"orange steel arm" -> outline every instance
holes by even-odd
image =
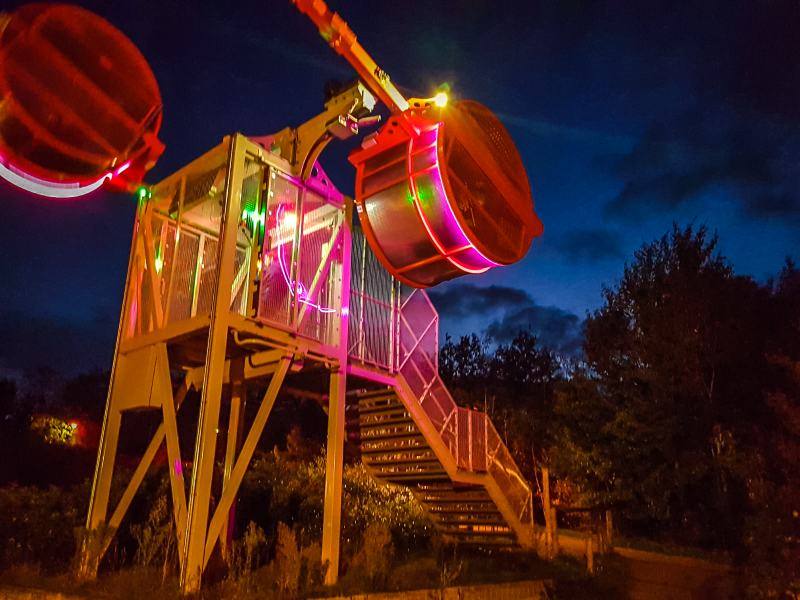
[[[408,108],[408,103],[402,95],[390,81],[389,77],[375,62],[357,41],[356,35],[352,31],[344,20],[336,13],[331,12],[323,0],[291,0],[301,12],[309,16],[317,26],[322,37],[341,55],[347,59],[357,72],[371,92],[376,96],[394,113],[403,112]]]

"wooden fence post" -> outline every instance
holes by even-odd
[[[551,506],[550,501],[549,478],[549,468],[542,468],[543,496],[543,509],[545,520],[545,543],[547,550],[548,557],[552,557],[554,552],[553,549],[553,534]]]
[[[555,507],[551,507],[551,513],[552,543],[554,555],[559,553],[559,546],[557,526],[557,511]]]

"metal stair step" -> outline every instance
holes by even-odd
[[[393,455],[401,452],[410,451],[418,451],[431,450],[424,439],[420,440],[424,443],[412,444],[407,444],[402,446],[390,445],[386,442],[382,443],[380,439],[367,441],[371,444],[376,444],[376,447],[365,447],[362,445],[361,449],[362,459],[364,456],[389,455]]]
[[[462,545],[472,545],[482,547],[515,548],[519,547],[519,544],[513,538],[493,538],[461,539],[457,536],[453,536],[443,533],[443,537],[447,540],[455,541]]]
[[[436,480],[443,481],[449,479],[449,477],[446,472],[442,471],[438,472],[433,471],[429,472],[425,472],[404,474],[400,473],[376,474],[376,477],[379,477],[391,483],[407,485],[422,481],[431,480]]]
[[[360,404],[357,412],[361,416],[366,416],[379,415],[385,413],[402,413],[407,415],[408,411],[404,405],[397,403],[398,404],[384,405],[367,405],[361,406]]]
[[[441,464],[437,458],[433,457],[432,458],[428,458],[413,460],[378,461],[371,461],[365,463],[372,468],[381,467],[409,467],[427,465],[433,465],[442,468]]]
[[[473,536],[478,537],[478,536],[491,539],[494,538],[503,538],[503,537],[515,539],[515,534],[509,529],[502,531],[482,531],[460,530],[445,529],[443,533],[450,536],[463,538]]]
[[[471,527],[477,525],[484,527],[508,527],[501,515],[499,519],[434,519],[437,525],[441,525],[445,527],[453,526],[466,525]]]
[[[397,432],[389,434],[379,435],[361,436],[361,442],[373,442],[392,439],[399,439],[403,438],[410,439],[424,439],[423,434],[418,430],[414,431]]]
[[[385,388],[383,389],[374,390],[370,391],[362,392],[358,394],[359,401],[366,399],[374,398],[387,397],[397,398],[397,394],[393,389],[389,388]]]
[[[367,422],[361,421],[360,426],[362,430],[366,428],[375,428],[384,426],[400,426],[415,425],[415,421],[409,416],[401,418],[391,418],[366,421]]]
[[[460,503],[468,503],[473,502],[484,503],[489,502],[493,504],[491,497],[487,494],[483,494],[467,493],[459,495],[434,495],[422,493],[419,493],[420,500],[424,502],[447,504]]]

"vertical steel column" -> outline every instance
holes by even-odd
[[[192,295],[190,309],[190,316],[192,317],[196,316],[198,299],[203,263],[203,257],[205,249],[205,243],[206,237],[204,234],[200,234],[199,239],[197,256],[193,280]],[[221,239],[219,248],[221,248]]]
[[[360,290],[359,311],[359,347],[357,355],[362,361],[366,361],[368,355],[366,345],[366,335],[364,329],[365,322],[366,300],[367,256],[367,241],[363,234],[361,236],[362,249],[361,256]],[[375,355],[372,360],[376,360]]]
[[[396,337],[399,337],[399,319],[396,327],[396,310],[396,305],[398,301],[395,290],[394,280],[392,278],[391,289],[391,294],[389,299],[390,307],[390,320],[389,343],[389,362],[388,366],[390,371],[395,372],[400,362],[397,356],[398,346],[396,343]],[[365,245],[367,243],[365,238]]]
[[[292,264],[290,267],[290,274],[291,280],[290,285],[292,289],[291,296],[291,311],[290,316],[292,329],[296,331],[298,326],[299,293],[302,262],[302,247],[304,216],[305,187],[301,187],[298,191],[297,196],[297,203],[295,209],[295,226],[293,242],[292,259]]]
[[[200,587],[204,559],[217,436],[216,429],[218,425],[231,304],[230,293],[233,281],[238,222],[240,213],[242,179],[246,156],[241,134],[235,134],[230,138],[224,203],[218,249],[218,271],[210,322],[199,419],[194,458],[194,470],[190,494],[184,550],[185,561],[182,566],[180,582],[182,591],[186,594],[197,592]]]
[[[339,336],[338,342],[339,364],[331,371],[328,416],[328,432],[326,462],[326,479],[324,505],[322,551],[322,563],[328,562],[329,566],[325,578],[325,584],[329,586],[337,584],[338,579],[341,524],[341,505],[344,443],[346,435],[345,424],[347,345],[349,326],[349,311],[352,238],[352,218],[353,200],[345,197],[345,221],[343,225],[341,264],[337,265],[338,275]]]

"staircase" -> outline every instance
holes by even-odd
[[[432,520],[445,536],[464,544],[487,546],[514,546],[533,547],[532,491],[491,422],[484,413],[458,407],[438,375],[438,315],[425,291],[402,286],[383,269],[356,229],[353,234],[348,352],[348,373],[387,386],[377,391],[363,391],[357,394],[360,444],[362,460],[374,478],[384,484],[407,486],[423,506]]]
[[[415,422],[411,413],[403,403],[394,389],[359,394],[358,402],[362,460],[376,480],[386,484],[402,485],[408,487],[420,502],[428,515],[445,536],[462,544],[517,546],[517,539],[484,486],[473,483],[459,483],[452,480],[446,468]]]

